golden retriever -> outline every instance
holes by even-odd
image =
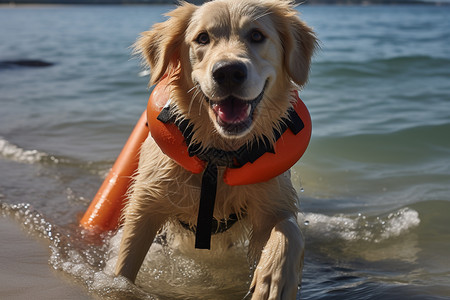
[[[191,143],[198,145],[201,150],[212,148],[227,151],[234,151],[265,136],[270,144],[275,141],[274,130],[292,105],[292,91],[303,86],[307,81],[311,59],[316,46],[316,39],[312,29],[299,19],[293,1],[271,0],[215,0],[199,6],[183,3],[168,14],[169,18],[143,34],[135,44],[136,52],[140,53],[151,68],[151,84],[158,83],[165,74],[170,74],[171,112],[182,119],[188,119],[193,126]],[[291,183],[289,171],[268,181],[249,185],[229,186],[221,180],[225,167],[219,166],[215,204],[213,216],[218,224],[227,223],[233,215],[239,224],[212,236],[210,252],[227,250],[237,239],[248,238],[250,264],[256,263],[250,289],[253,299],[295,299],[301,277],[303,263],[304,243],[296,218],[298,211],[298,196]],[[141,148],[139,167],[130,191],[129,201],[123,213],[123,234],[116,270],[116,275],[122,275],[134,281],[145,256],[157,233],[164,227],[178,227],[180,234],[194,235],[183,227],[195,229],[199,208],[202,174],[192,174],[162,152],[150,135]],[[186,247],[194,248],[192,238]]]

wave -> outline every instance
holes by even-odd
[[[0,137],[0,157],[17,162],[33,164],[39,162],[44,162],[42,161],[49,162],[58,163],[59,160],[55,157],[44,152],[41,152],[37,150],[26,150],[19,147]]]
[[[379,243],[388,239],[400,236],[406,233],[413,228],[417,227],[420,223],[419,213],[413,209],[406,207],[391,213],[384,217],[382,216],[369,217],[360,213],[355,216],[350,216],[341,214],[336,216],[330,216],[314,213],[307,213],[298,217],[299,224],[304,224],[305,231],[310,237],[316,241],[321,240],[332,241],[330,240],[352,241],[356,242],[361,241]]]
[[[0,159],[3,159],[26,164],[33,164],[54,165],[70,167],[74,167],[87,170],[92,174],[97,175],[102,178],[105,178],[110,170],[112,163],[110,160],[90,162],[82,161],[77,160],[77,159],[59,156],[55,156],[38,150],[26,150],[0,137]]]
[[[360,213],[355,215],[342,214],[331,216],[314,213],[307,213],[299,219],[304,223],[302,230],[306,238],[307,250],[311,249],[311,256],[321,260],[328,258],[337,259],[343,261],[350,261],[361,260],[367,262],[379,262],[384,261],[414,263],[418,260],[421,249],[419,245],[418,228],[422,222],[422,212],[409,207],[405,207],[385,214],[372,216]]]

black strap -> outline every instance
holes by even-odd
[[[222,219],[218,220],[214,218],[212,218],[212,222],[211,233],[212,235],[216,234],[223,233],[230,229],[239,219],[238,215],[233,213],[229,215],[226,219]],[[194,232],[192,233],[196,233],[196,226],[192,227],[191,228],[190,224],[185,222],[181,220],[179,220],[180,225],[187,230]]]
[[[158,120],[164,123],[168,123],[171,119],[170,108],[170,106],[165,106],[160,112],[158,116],[157,117]]]
[[[218,173],[217,169],[217,165],[209,162],[203,174],[199,207],[197,222],[196,233],[195,248],[200,249],[210,249],[210,245],[212,228],[212,222],[216,195],[217,185],[217,177]]]
[[[292,108],[291,107],[288,111],[289,118],[287,119],[283,119],[285,120],[287,125],[289,128],[294,134],[295,135],[299,133],[305,126],[302,120],[295,110]]]

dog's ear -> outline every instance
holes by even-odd
[[[307,82],[310,69],[311,59],[318,44],[316,37],[312,29],[299,19],[296,13],[292,13],[287,16],[284,16],[284,25],[279,32],[284,51],[284,61],[286,69],[290,77],[297,85],[302,86]]]
[[[151,78],[150,83],[155,84],[162,78],[165,73],[169,72],[177,67],[179,63],[180,53],[186,30],[190,21],[192,15],[197,8],[197,6],[184,2],[178,7],[166,15],[170,18],[164,22],[155,24],[150,31],[143,32],[140,37],[134,45],[134,53],[139,54],[144,58],[145,62],[151,68]]]

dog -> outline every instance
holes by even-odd
[[[307,81],[312,57],[317,45],[316,33],[299,18],[293,1],[281,0],[216,0],[198,6],[184,2],[169,14],[166,21],[154,25],[149,31],[143,32],[135,45],[136,53],[141,55],[151,70],[150,84],[156,84],[169,75],[170,114],[176,116],[176,121],[190,120],[190,135],[186,142],[188,147],[194,145],[200,157],[210,148],[229,153],[250,147],[262,139],[269,147],[275,142],[274,129],[282,123],[292,105],[292,91],[303,87]],[[301,279],[304,250],[304,241],[297,222],[298,196],[291,183],[289,170],[269,180],[252,184],[231,186],[221,180],[226,168],[218,163],[213,210],[210,214],[213,224],[209,227],[227,227],[211,237],[211,251],[226,251],[238,239],[247,239],[250,262],[256,265],[249,290],[253,299],[295,299]],[[180,233],[193,236],[195,231],[200,231],[199,219],[204,175],[191,173],[163,152],[150,134],[141,147],[139,166],[129,193],[128,203],[123,212],[123,234],[115,273],[134,282],[141,265],[156,235],[164,226],[176,228]],[[185,247],[194,247],[192,242]]]

